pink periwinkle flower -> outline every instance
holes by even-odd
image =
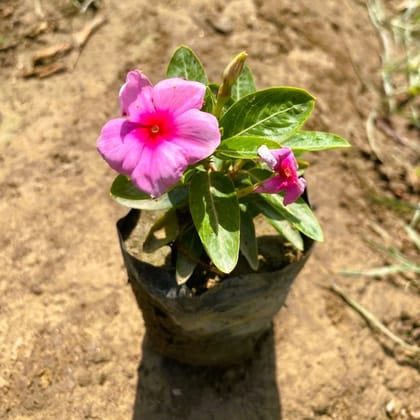
[[[122,174],[129,176],[135,186],[154,197],[160,196],[179,181],[187,167],[211,155],[220,143],[220,134],[217,119],[211,114],[200,111],[203,104],[206,86],[198,82],[174,78],[163,80],[153,86],[147,77],[135,69],[127,74],[126,82],[122,87],[119,94],[122,117],[110,120],[105,124],[97,141],[97,150],[113,169]]]
[[[255,189],[256,192],[267,193],[277,193],[281,191],[285,192],[283,202],[285,206],[292,203],[303,193],[306,186],[306,180],[302,177],[298,177],[297,171],[298,165],[295,157],[291,149],[287,147],[283,147],[280,149],[269,149],[264,145],[258,148],[258,153],[261,158],[276,174],[272,177],[265,181],[260,186]]]

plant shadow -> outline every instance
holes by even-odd
[[[280,395],[276,381],[276,367],[273,332],[272,327],[262,341],[258,350],[252,360],[229,367],[198,367],[185,365],[159,355],[151,348],[146,335],[141,349],[143,356],[138,369],[138,380],[134,407],[133,420],[184,420],[192,419],[208,420],[212,419],[223,420],[252,420],[260,419],[281,420],[281,404]]]

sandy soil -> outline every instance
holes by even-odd
[[[288,0],[235,0],[101,1],[98,10],[91,8],[83,15],[68,1],[9,0],[0,2],[0,177],[2,233],[0,237],[0,417],[7,419],[227,419],[420,419],[418,366],[390,340],[371,330],[364,320],[329,289],[328,279],[333,276],[343,289],[410,344],[420,343],[419,295],[410,276],[397,275],[372,279],[331,275],[342,269],[371,268],[388,262],[386,255],[369,245],[368,240],[384,243],[377,226],[388,233],[392,244],[415,259],[415,249],[405,235],[403,225],[413,213],[395,213],[376,199],[382,197],[416,203],[416,182],[410,169],[419,156],[376,129],[382,163],[372,151],[364,129],[369,113],[379,105],[380,45],[363,1]],[[116,238],[115,221],[127,211],[110,200],[107,189],[115,175],[95,152],[95,141],[105,120],[118,115],[117,93],[127,70],[139,67],[155,82],[163,77],[171,53],[181,42],[190,45],[202,59],[214,81],[232,55],[246,48],[259,88],[275,84],[305,87],[319,99],[308,128],[332,131],[349,139],[353,145],[350,151],[307,156],[312,165],[307,174],[311,198],[325,230],[326,241],[318,246],[294,286],[286,307],[274,318],[273,331],[252,363],[228,369],[202,369],[187,367],[159,357],[144,342],[144,324],[127,282]],[[53,70],[42,56],[34,70],[30,61],[36,51],[61,44],[74,44],[74,34],[100,15],[107,20],[88,40],[79,58],[76,47],[51,64],[65,66],[62,71],[41,79]],[[396,118],[392,123],[409,139],[419,135]]]

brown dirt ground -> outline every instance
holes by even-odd
[[[7,419],[223,419],[420,419],[418,365],[384,336],[375,332],[327,286],[330,274],[342,269],[376,267],[388,259],[366,240],[385,241],[378,233],[378,226],[391,237],[391,243],[412,257],[417,257],[402,228],[412,213],[397,213],[373,198],[380,196],[416,203],[416,182],[410,169],[417,158],[411,150],[376,130],[382,162],[372,153],[365,131],[366,118],[379,103],[380,44],[363,1],[301,0],[233,0],[101,1],[98,10],[91,8],[83,15],[68,1],[9,0],[0,2],[0,192],[1,247],[0,318],[0,417]],[[95,151],[95,140],[105,120],[118,114],[117,93],[127,70],[140,67],[155,82],[163,77],[172,50],[183,42],[197,51],[215,82],[231,56],[246,48],[259,88],[275,84],[305,87],[319,99],[309,128],[332,131],[351,140],[352,150],[307,156],[312,165],[307,174],[311,198],[325,230],[326,241],[319,245],[294,286],[285,308],[274,318],[273,331],[252,363],[228,369],[202,369],[186,367],[159,357],[143,342],[144,324],[129,288],[118,247],[114,222],[127,211],[108,199],[108,189],[114,175]],[[419,344],[419,296],[412,277],[399,275],[373,279],[335,276],[337,283],[406,341]],[[54,62],[67,67],[50,77],[25,78],[35,51],[72,41],[72,35],[99,14],[108,20],[88,40],[78,60],[76,48]],[[395,117],[392,124],[411,140],[418,135]]]

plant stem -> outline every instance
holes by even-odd
[[[254,192],[255,186],[253,185],[246,187],[238,190],[237,193],[237,198],[241,198],[250,194]]]
[[[215,105],[213,113],[217,119],[219,119],[223,108],[224,106],[227,101],[227,99],[222,98],[218,97]]]

